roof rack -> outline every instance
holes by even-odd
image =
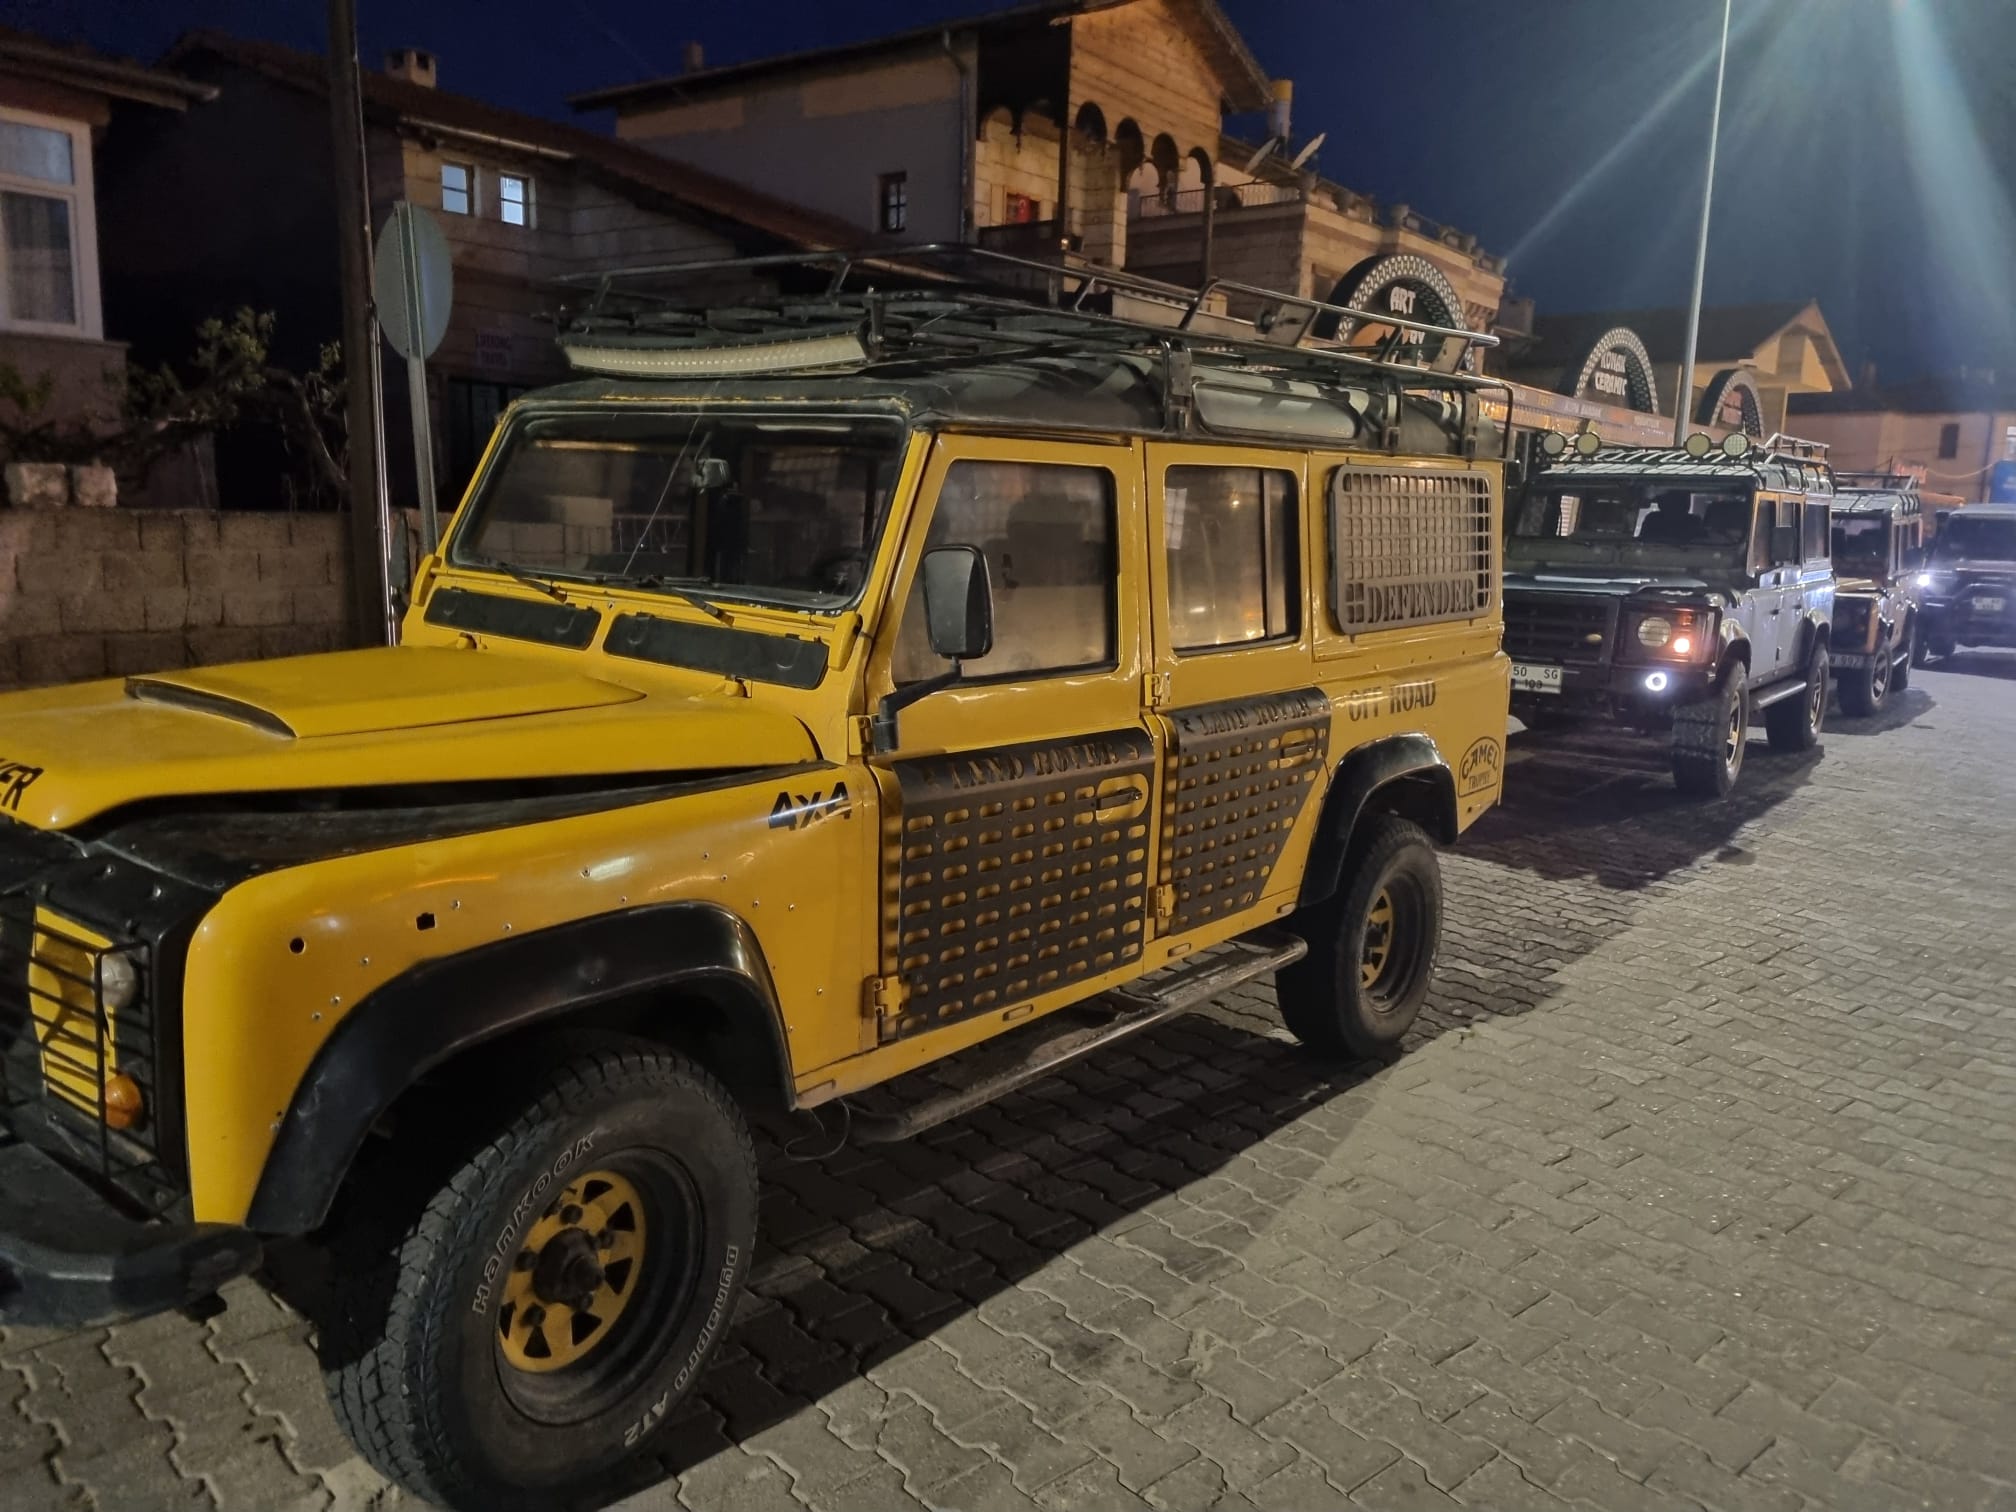
[[[1914,474],[1875,470],[1859,471],[1837,469],[1835,474],[1838,486],[1844,489],[1894,492],[1916,496],[1920,488],[1920,479]]]
[[[1774,433],[1762,443],[1761,449],[1765,455],[1824,463],[1830,446],[1826,443],[1799,438],[1783,433]]]
[[[589,291],[585,305],[561,318],[560,344],[575,368],[619,376],[668,378],[874,370],[1099,353],[1147,360],[1172,416],[1188,408],[1196,370],[1233,368],[1312,381],[1326,388],[1389,395],[1380,424],[1392,446],[1405,394],[1441,391],[1452,406],[1460,446],[1473,453],[1483,428],[1477,391],[1498,390],[1511,405],[1510,385],[1465,370],[1472,350],[1497,343],[1491,335],[1345,307],[1236,282],[1216,281],[1201,292],[1076,261],[1045,261],[958,244],[938,243],[891,251],[802,253],[652,265],[559,280]],[[793,269],[822,273],[825,285],[816,293],[696,310],[692,295],[727,276]],[[1236,294],[1260,305],[1253,319],[1235,318],[1206,308],[1213,292]],[[1360,327],[1384,328],[1388,334],[1370,347],[1347,344]],[[847,287],[865,277],[895,279],[899,287]],[[661,288],[667,279],[688,287],[684,300]]]

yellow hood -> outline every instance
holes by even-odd
[[[464,781],[653,773],[795,764],[817,758],[816,747],[799,720],[734,699],[642,692],[546,660],[447,648],[384,648],[243,664],[0,696],[0,815],[45,828],[67,827],[135,801],[164,797]]]

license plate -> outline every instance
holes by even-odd
[[[1996,596],[1977,596],[1972,601],[1972,607],[1976,612],[1999,613],[2005,609],[2006,601],[2004,597]]]
[[[1555,694],[1559,694],[1562,688],[1563,670],[1561,666],[1513,662],[1512,667],[1512,687],[1516,690]]]

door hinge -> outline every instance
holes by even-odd
[[[1162,931],[1173,918],[1176,910],[1176,887],[1172,884],[1162,884],[1156,888],[1154,899],[1154,910],[1158,933]]]
[[[1142,695],[1144,706],[1150,708],[1161,708],[1168,704],[1170,697],[1170,673],[1157,671],[1145,674],[1143,680],[1143,691]]]
[[[867,715],[857,715],[848,717],[847,724],[848,755],[853,756],[865,756],[873,753],[872,717]]]
[[[908,994],[907,982],[899,975],[870,977],[864,984],[864,1004],[869,1016],[883,1019],[897,1017]]]

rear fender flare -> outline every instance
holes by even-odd
[[[653,994],[684,991],[706,999],[732,1017],[740,1033],[761,1035],[786,1107],[794,1102],[788,1040],[774,985],[754,933],[744,921],[714,903],[682,902],[633,908],[497,941],[466,953],[421,963],[379,987],[348,1014],[318,1051],[284,1113],[245,1223],[260,1234],[301,1234],[321,1226],[371,1127],[426,1074],[492,1041],[527,1029],[562,1026],[602,1006]]]
[[[1458,833],[1456,778],[1431,737],[1421,733],[1394,735],[1354,749],[1339,762],[1328,789],[1302,881],[1298,905],[1307,907],[1332,897],[1340,885],[1352,838],[1367,810],[1378,809],[1381,792],[1403,785],[1405,802],[1397,806],[1443,843],[1452,843]]]

